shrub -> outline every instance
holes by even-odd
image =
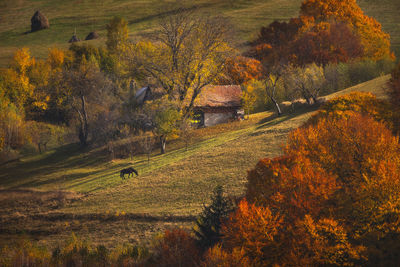
[[[112,251],[110,255],[111,261],[119,266],[140,266],[145,265],[145,264],[149,259],[151,255],[147,247],[126,244],[124,245],[119,247]]]
[[[244,250],[239,248],[234,248],[232,252],[229,252],[223,249],[221,245],[216,245],[208,250],[204,257],[204,261],[203,261],[201,266],[208,267],[229,267],[233,266],[238,267],[245,267],[250,266],[250,262],[248,258],[244,254]]]
[[[191,266],[196,266],[200,261],[199,251],[196,245],[196,240],[192,237],[185,231],[180,229],[175,229],[171,230],[166,230],[162,238],[158,240],[154,247],[154,260],[157,266],[174,266],[178,267]]]
[[[28,267],[39,266],[50,266],[50,253],[48,253],[47,249],[43,247],[40,247],[26,240],[22,240],[13,245],[9,247],[3,247],[0,251],[0,266],[24,266]]]
[[[52,257],[52,263],[57,266],[61,265],[68,266],[110,266],[110,261],[109,252],[107,248],[101,245],[94,248],[86,241],[79,238],[73,233],[70,238],[66,242],[66,243],[61,249],[58,247],[53,250]]]
[[[371,93],[361,92],[352,92],[352,93],[342,96],[337,97],[324,104],[320,109],[305,125],[315,124],[319,121],[324,118],[333,118],[338,119],[348,117],[355,113],[354,112],[369,116],[380,122],[385,123],[388,127],[392,128],[392,123],[394,114],[390,105],[390,103],[384,100],[377,99],[376,96]]]
[[[350,64],[349,65],[349,77],[350,77],[353,84],[357,84],[365,82],[377,77],[381,75],[381,73],[377,66],[375,62],[371,60],[365,60],[363,61],[357,61]]]

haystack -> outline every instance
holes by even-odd
[[[31,32],[39,31],[40,30],[49,28],[49,22],[47,18],[40,11],[36,11],[32,18],[31,19]]]
[[[74,34],[69,41],[69,43],[80,42],[80,39],[75,35],[77,34]]]
[[[86,37],[85,40],[89,40],[98,39],[99,37],[98,33],[96,31],[92,31],[94,32],[90,32]]]

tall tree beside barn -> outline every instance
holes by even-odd
[[[154,78],[170,98],[178,100],[178,109],[183,111],[183,117],[185,118],[189,116],[196,99],[204,87],[214,82],[219,75],[221,70],[224,66],[227,55],[231,50],[228,44],[228,28],[223,18],[215,17],[201,16],[192,12],[182,10],[176,14],[160,20],[159,29],[148,42],[142,42],[136,45],[136,50],[132,62],[138,62],[145,75]]]
[[[178,111],[176,105],[175,101],[170,101],[167,97],[163,97],[163,98],[152,101],[147,102],[144,108],[144,113],[146,114],[149,126],[157,137],[159,138],[160,144],[161,154],[165,154],[166,150],[166,143],[168,138],[177,137],[179,133],[179,124],[181,120],[182,113]]]

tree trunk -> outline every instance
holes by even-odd
[[[161,150],[161,154],[165,154],[166,140],[166,139],[164,136],[160,136],[160,142]]]
[[[81,98],[81,107],[80,120],[81,125],[79,133],[79,138],[80,142],[83,147],[87,145],[88,131],[88,121],[86,107],[86,103],[85,98],[83,95],[79,98]]]
[[[313,104],[316,105],[317,103],[317,98],[319,98],[315,95],[312,95],[311,97],[313,101]]]
[[[276,108],[278,116],[280,116],[282,113],[279,105],[277,101],[274,97],[271,97],[271,100],[274,104]]]
[[[41,145],[40,143],[37,144],[39,152],[41,154],[42,154]]]

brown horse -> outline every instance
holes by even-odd
[[[132,174],[132,177],[134,172],[138,177],[138,173],[134,168],[130,167],[129,168],[123,169],[120,171],[120,177],[123,179],[125,179],[125,174],[128,174],[128,179]]]

